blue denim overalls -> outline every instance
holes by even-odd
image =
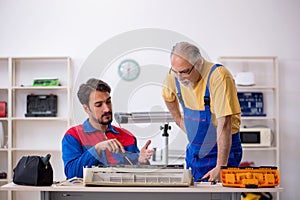
[[[180,84],[177,78],[175,78],[177,91],[177,95],[179,102],[180,102],[184,112],[184,120],[188,141],[189,142],[186,148],[186,167],[187,169],[191,168],[194,179],[196,181],[204,176],[205,174],[216,166],[217,156],[217,132],[215,127],[212,122],[210,108],[210,101],[209,82],[212,72],[218,67],[222,65],[216,63],[212,68],[208,76],[204,100],[205,104],[205,110],[193,110],[185,107],[181,94]],[[228,166],[238,167],[242,157],[242,149],[240,139],[240,133],[232,134],[232,145],[228,161]]]

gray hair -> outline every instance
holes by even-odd
[[[182,57],[192,64],[193,65],[194,65],[200,60],[202,60],[202,57],[199,48],[194,45],[187,42],[179,42],[174,45],[171,52],[171,58],[174,54],[181,57]]]
[[[92,78],[85,83],[86,84],[81,84],[77,93],[78,98],[81,104],[84,105],[84,104],[88,106],[89,106],[89,100],[91,92],[96,91],[106,92],[110,93],[111,91],[111,89],[109,85],[103,81],[98,79]]]

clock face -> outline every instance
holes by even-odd
[[[119,76],[123,79],[127,81],[131,81],[136,79],[138,77],[140,72],[140,68],[139,64],[135,61],[131,59],[125,59],[127,60],[123,60],[119,65],[118,70]]]

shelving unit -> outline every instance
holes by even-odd
[[[243,158],[242,162],[246,161],[250,161],[254,162],[255,166],[275,166],[280,167],[279,156],[279,91],[278,68],[278,62],[277,57],[268,56],[260,57],[256,57],[248,56],[244,57],[236,56],[223,56],[219,58],[219,62],[221,63],[229,69],[234,77],[241,72],[253,72],[255,79],[255,84],[250,86],[241,86],[237,85],[238,92],[262,92],[263,94],[265,116],[243,116],[242,119],[241,127],[267,127],[271,129],[272,139],[271,147],[243,147]],[[274,199],[279,199],[279,192]]]
[[[21,157],[25,155],[45,155],[50,152],[51,156],[50,161],[54,169],[54,180],[61,180],[65,179],[63,172],[63,166],[61,158],[61,140],[66,130],[71,124],[71,108],[72,104],[71,89],[72,82],[71,77],[71,59],[68,57],[11,57],[7,58],[0,58],[0,72],[1,76],[0,83],[0,101],[7,101],[7,117],[0,118],[4,128],[5,144],[0,150],[0,159],[1,157],[0,172],[4,170],[7,174],[7,179],[0,179],[0,184],[2,185],[12,181],[13,173],[13,169]],[[27,110],[27,95],[31,94],[38,95],[47,95],[52,94],[58,96],[57,105],[57,113],[56,117],[24,117]],[[0,191],[0,199],[14,200],[29,199],[29,193],[15,192],[10,192]],[[61,86],[32,86],[33,80],[39,78],[58,78]],[[30,199],[39,199],[39,194],[34,192],[30,195]]]
[[[11,157],[10,158],[10,153],[8,149],[8,131],[10,128],[11,121],[9,119],[11,113],[7,110],[7,113],[5,117],[1,117],[0,120],[0,126],[2,126],[3,132],[4,134],[0,136],[3,141],[3,145],[0,146],[0,172],[8,174],[10,166],[8,162]],[[7,109],[10,105],[8,103],[10,99],[10,92],[9,75],[8,77],[9,71],[9,58],[0,58],[0,72],[1,76],[0,81],[0,101],[2,101],[7,102]],[[10,197],[9,192],[0,191],[0,199],[6,199]],[[7,178],[1,178],[0,181],[0,185],[3,185],[9,182],[9,177],[5,177]]]

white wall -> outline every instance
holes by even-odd
[[[300,136],[297,126],[298,119],[300,94],[299,83],[300,66],[299,46],[300,24],[300,0],[254,0],[250,1],[232,0],[223,1],[219,0],[192,0],[188,1],[182,0],[154,0],[150,1],[142,0],[48,0],[43,1],[35,0],[0,0],[0,57],[13,56],[56,56],[67,55],[71,57],[73,61],[75,81],[79,71],[85,60],[102,43],[121,33],[142,28],[156,28],[172,30],[188,37],[200,44],[212,60],[216,60],[220,56],[233,55],[262,56],[278,56],[280,67],[280,102],[281,184],[286,190],[281,194],[282,199],[297,199],[297,184],[300,177],[297,169],[300,165],[299,156],[300,151],[297,147]]]

